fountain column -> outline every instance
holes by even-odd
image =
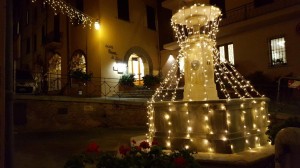
[[[210,39],[205,35],[197,35],[188,38],[186,45],[190,46],[183,49],[186,54],[184,62],[185,67],[184,70],[185,85],[184,86],[184,100],[216,100],[218,99],[216,87],[214,80],[213,54],[213,47],[216,43],[211,39]]]
[[[190,101],[195,100],[214,100],[218,99],[216,87],[214,80],[214,70],[213,55],[214,47],[216,44],[213,34],[212,24],[214,20],[221,15],[220,9],[210,6],[206,6],[202,5],[200,6],[193,6],[189,8],[181,10],[172,17],[172,22],[183,26],[186,29],[181,31],[186,31],[187,38],[183,39],[182,38],[180,42],[181,52],[184,56],[184,77],[185,81],[184,92],[184,100]]]

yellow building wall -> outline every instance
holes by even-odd
[[[112,56],[108,51],[107,45],[113,47],[112,51],[116,53],[119,60],[123,60],[126,53],[130,48],[137,46],[145,50],[151,58],[153,63],[153,70],[158,72],[158,61],[157,38],[156,32],[147,28],[146,7],[144,1],[129,0],[129,7],[130,21],[118,20],[117,4],[116,0],[109,1],[105,0],[93,1],[95,0],[86,0],[84,3],[84,9],[89,15],[99,19],[101,25],[100,30],[85,28],[84,30],[81,26],[72,27],[73,31],[70,41],[72,42],[71,47],[71,51],[78,49],[82,49],[86,52],[87,48],[87,55],[88,71],[93,72],[94,77],[113,78],[119,78],[121,74],[119,74],[115,71],[113,71],[113,66],[116,61],[112,57]]]

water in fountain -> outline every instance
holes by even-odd
[[[190,7],[181,9],[172,16],[171,23],[180,47],[179,54],[176,61],[172,66],[165,78],[148,103],[149,132],[148,137],[150,141],[155,140],[164,145],[170,149],[176,149],[189,148],[203,152],[232,153],[238,152],[266,145],[267,139],[265,132],[268,124],[267,103],[268,99],[258,93],[250,83],[229,63],[225,60],[220,61],[219,56],[219,52],[216,48],[216,35],[218,31],[218,25],[221,17],[221,11],[216,7],[196,4]],[[180,83],[184,78],[183,98],[179,97]],[[179,61],[184,59],[184,71],[179,71]]]

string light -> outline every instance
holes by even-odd
[[[92,17],[78,10],[70,4],[62,0],[41,0],[39,1],[43,1],[43,4],[46,5],[46,4],[50,6],[53,10],[55,15],[59,13],[61,13],[67,16],[72,24],[74,24],[76,21],[78,24],[82,24],[84,27],[89,26],[90,28],[93,26],[95,26],[95,28],[97,31],[100,27],[99,20],[95,19]],[[32,3],[34,3],[39,0],[37,0],[32,0]]]

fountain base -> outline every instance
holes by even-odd
[[[209,152],[230,154],[252,149],[267,145],[267,137],[265,134],[269,121],[267,107],[268,98],[247,98],[245,99],[216,100],[202,101],[185,101],[163,102],[158,102],[152,103],[153,111],[153,119],[154,131],[151,133],[152,139],[165,146],[169,149],[176,150],[185,148],[189,148],[201,152]]]

